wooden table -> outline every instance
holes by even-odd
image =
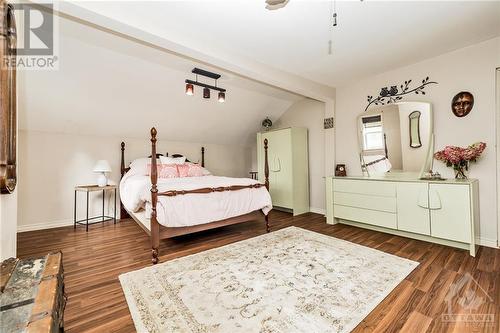
[[[97,185],[81,185],[75,187],[74,198],[74,229],[76,229],[77,224],[84,225],[86,226],[86,231],[88,231],[88,226],[94,224],[99,223],[103,223],[107,221],[113,220],[116,225],[116,193],[117,185],[108,185],[101,187]],[[102,203],[102,215],[89,218],[89,194],[92,192],[96,192],[98,191],[102,191],[103,198]],[[86,192],[86,219],[77,220],[77,192]],[[114,190],[114,215],[113,217],[105,215],[105,192],[109,190]],[[92,222],[88,222],[96,220],[98,221]]]

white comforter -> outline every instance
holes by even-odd
[[[180,227],[197,225],[225,219],[249,213],[256,210],[260,210],[267,215],[272,208],[271,198],[265,187],[244,190],[217,192],[206,194],[193,194],[179,195],[174,197],[158,196],[157,213],[157,219],[160,224],[169,227]],[[131,212],[137,212],[146,208],[146,216],[150,217],[151,205],[151,182],[149,176],[135,174],[128,172],[122,179],[120,183],[120,194],[121,200],[126,209]],[[158,178],[158,192],[164,192],[170,190],[190,190],[208,187],[217,187],[235,185],[248,185],[258,183],[254,180],[246,178],[235,178],[212,176],[205,176],[201,177],[165,178]]]

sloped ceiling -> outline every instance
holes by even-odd
[[[160,139],[176,141],[244,145],[253,143],[255,132],[259,130],[261,121],[267,116],[275,120],[295,102],[303,97],[227,73],[217,71],[223,75],[217,84],[227,89],[226,102],[218,104],[215,91],[210,100],[202,99],[201,89],[195,87],[195,96],[187,96],[184,92],[186,78],[194,78],[190,71],[194,66],[212,70],[207,66],[152,48],[68,19],[60,18],[59,51],[59,70],[49,71],[19,71],[19,124],[21,129],[87,135],[147,138],[151,126],[157,127]]]
[[[292,0],[283,8],[273,11],[265,10],[265,0],[206,0],[200,1],[96,1],[77,3],[85,8],[164,38],[216,57],[228,54],[244,57],[334,87],[338,87],[365,77],[410,64],[489,39],[500,35],[500,1],[337,1],[338,25],[331,34],[331,9],[332,1]],[[333,39],[333,54],[328,56],[328,39]]]

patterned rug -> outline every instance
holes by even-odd
[[[419,263],[345,241],[295,227],[285,229],[124,274],[119,276],[136,328],[138,332],[216,332],[220,333],[253,332],[348,332],[355,328]]]

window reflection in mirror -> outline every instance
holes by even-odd
[[[364,117],[362,119],[363,150],[371,150],[384,149],[383,128],[382,126],[381,115],[374,116]]]

